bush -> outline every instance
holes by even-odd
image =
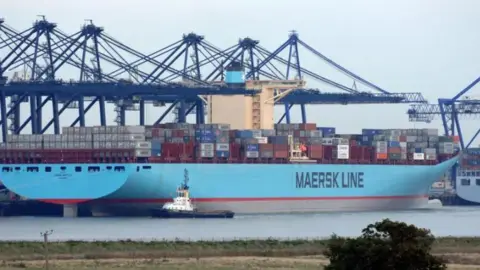
[[[386,219],[382,221],[369,225],[362,231],[362,235],[356,238],[346,238],[334,236],[328,241],[326,250],[323,254],[330,259],[330,264],[324,269],[333,270],[383,270],[387,269],[396,270],[442,270],[446,269],[446,265],[442,258],[436,257],[431,254],[431,249],[435,239],[429,230],[420,228],[401,222],[394,222]]]

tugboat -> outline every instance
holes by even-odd
[[[173,201],[169,203],[165,203],[162,208],[151,209],[152,217],[159,218],[234,218],[234,212],[230,211],[199,211],[196,207],[192,202],[190,198],[188,182],[188,172],[185,168],[184,173],[184,182],[178,187],[176,192],[177,194]]]

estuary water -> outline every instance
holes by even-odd
[[[326,238],[335,233],[342,236],[357,236],[366,225],[387,218],[397,221],[403,221],[421,227],[430,229],[435,236],[480,236],[480,207],[442,207],[434,209],[387,212],[363,212],[277,215],[239,215],[232,219],[196,219],[188,220],[172,219],[168,220],[149,218],[60,218],[26,217],[0,218],[0,240],[7,241],[28,240],[32,241],[43,240],[39,232],[53,230],[50,240],[82,240],[87,241],[128,239],[145,241],[166,239],[170,240],[179,239],[194,241],[199,240],[222,240],[254,238],[280,238],[284,239],[301,238]]]

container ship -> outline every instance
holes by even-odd
[[[349,135],[336,134],[335,127],[318,127],[314,124],[276,124],[273,129],[251,130],[234,130],[227,124],[190,124],[172,123],[153,126],[118,126],[64,127],[60,135],[9,135],[5,144],[0,145],[0,179],[8,190],[31,200],[64,205],[64,216],[76,216],[79,206],[88,206],[94,216],[149,215],[150,209],[160,207],[171,200],[185,173],[189,174],[191,196],[198,208],[205,211],[228,210],[240,214],[339,211],[360,211],[421,208],[427,206],[429,186],[444,175],[459,159],[455,137],[439,136],[437,129],[396,129],[392,130],[364,129],[359,134]]]
[[[434,197],[441,200],[444,205],[463,206],[476,206],[480,205],[480,147],[476,148],[469,148],[465,150],[459,162],[459,166],[456,172],[455,189],[450,191],[451,192],[446,191],[442,194],[441,194]]]

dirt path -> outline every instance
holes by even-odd
[[[307,270],[314,269],[318,269],[322,266],[327,264],[328,260],[320,256],[307,256],[303,257],[291,257],[287,258],[269,257],[213,257],[196,259],[192,258],[138,259],[115,259],[81,260],[77,259],[67,260],[55,260],[50,262],[51,268],[56,269],[73,270],[94,269],[107,270],[114,269],[118,270],[135,269],[190,269],[244,269],[302,269]],[[36,260],[32,261],[26,261],[4,262],[0,266],[0,270],[19,268],[30,269],[42,269],[45,265],[44,260]],[[450,264],[448,269],[455,270],[471,270],[476,269],[480,270],[480,265],[468,264]],[[480,258],[480,254],[475,254],[477,258]],[[468,254],[471,258],[474,254]]]

